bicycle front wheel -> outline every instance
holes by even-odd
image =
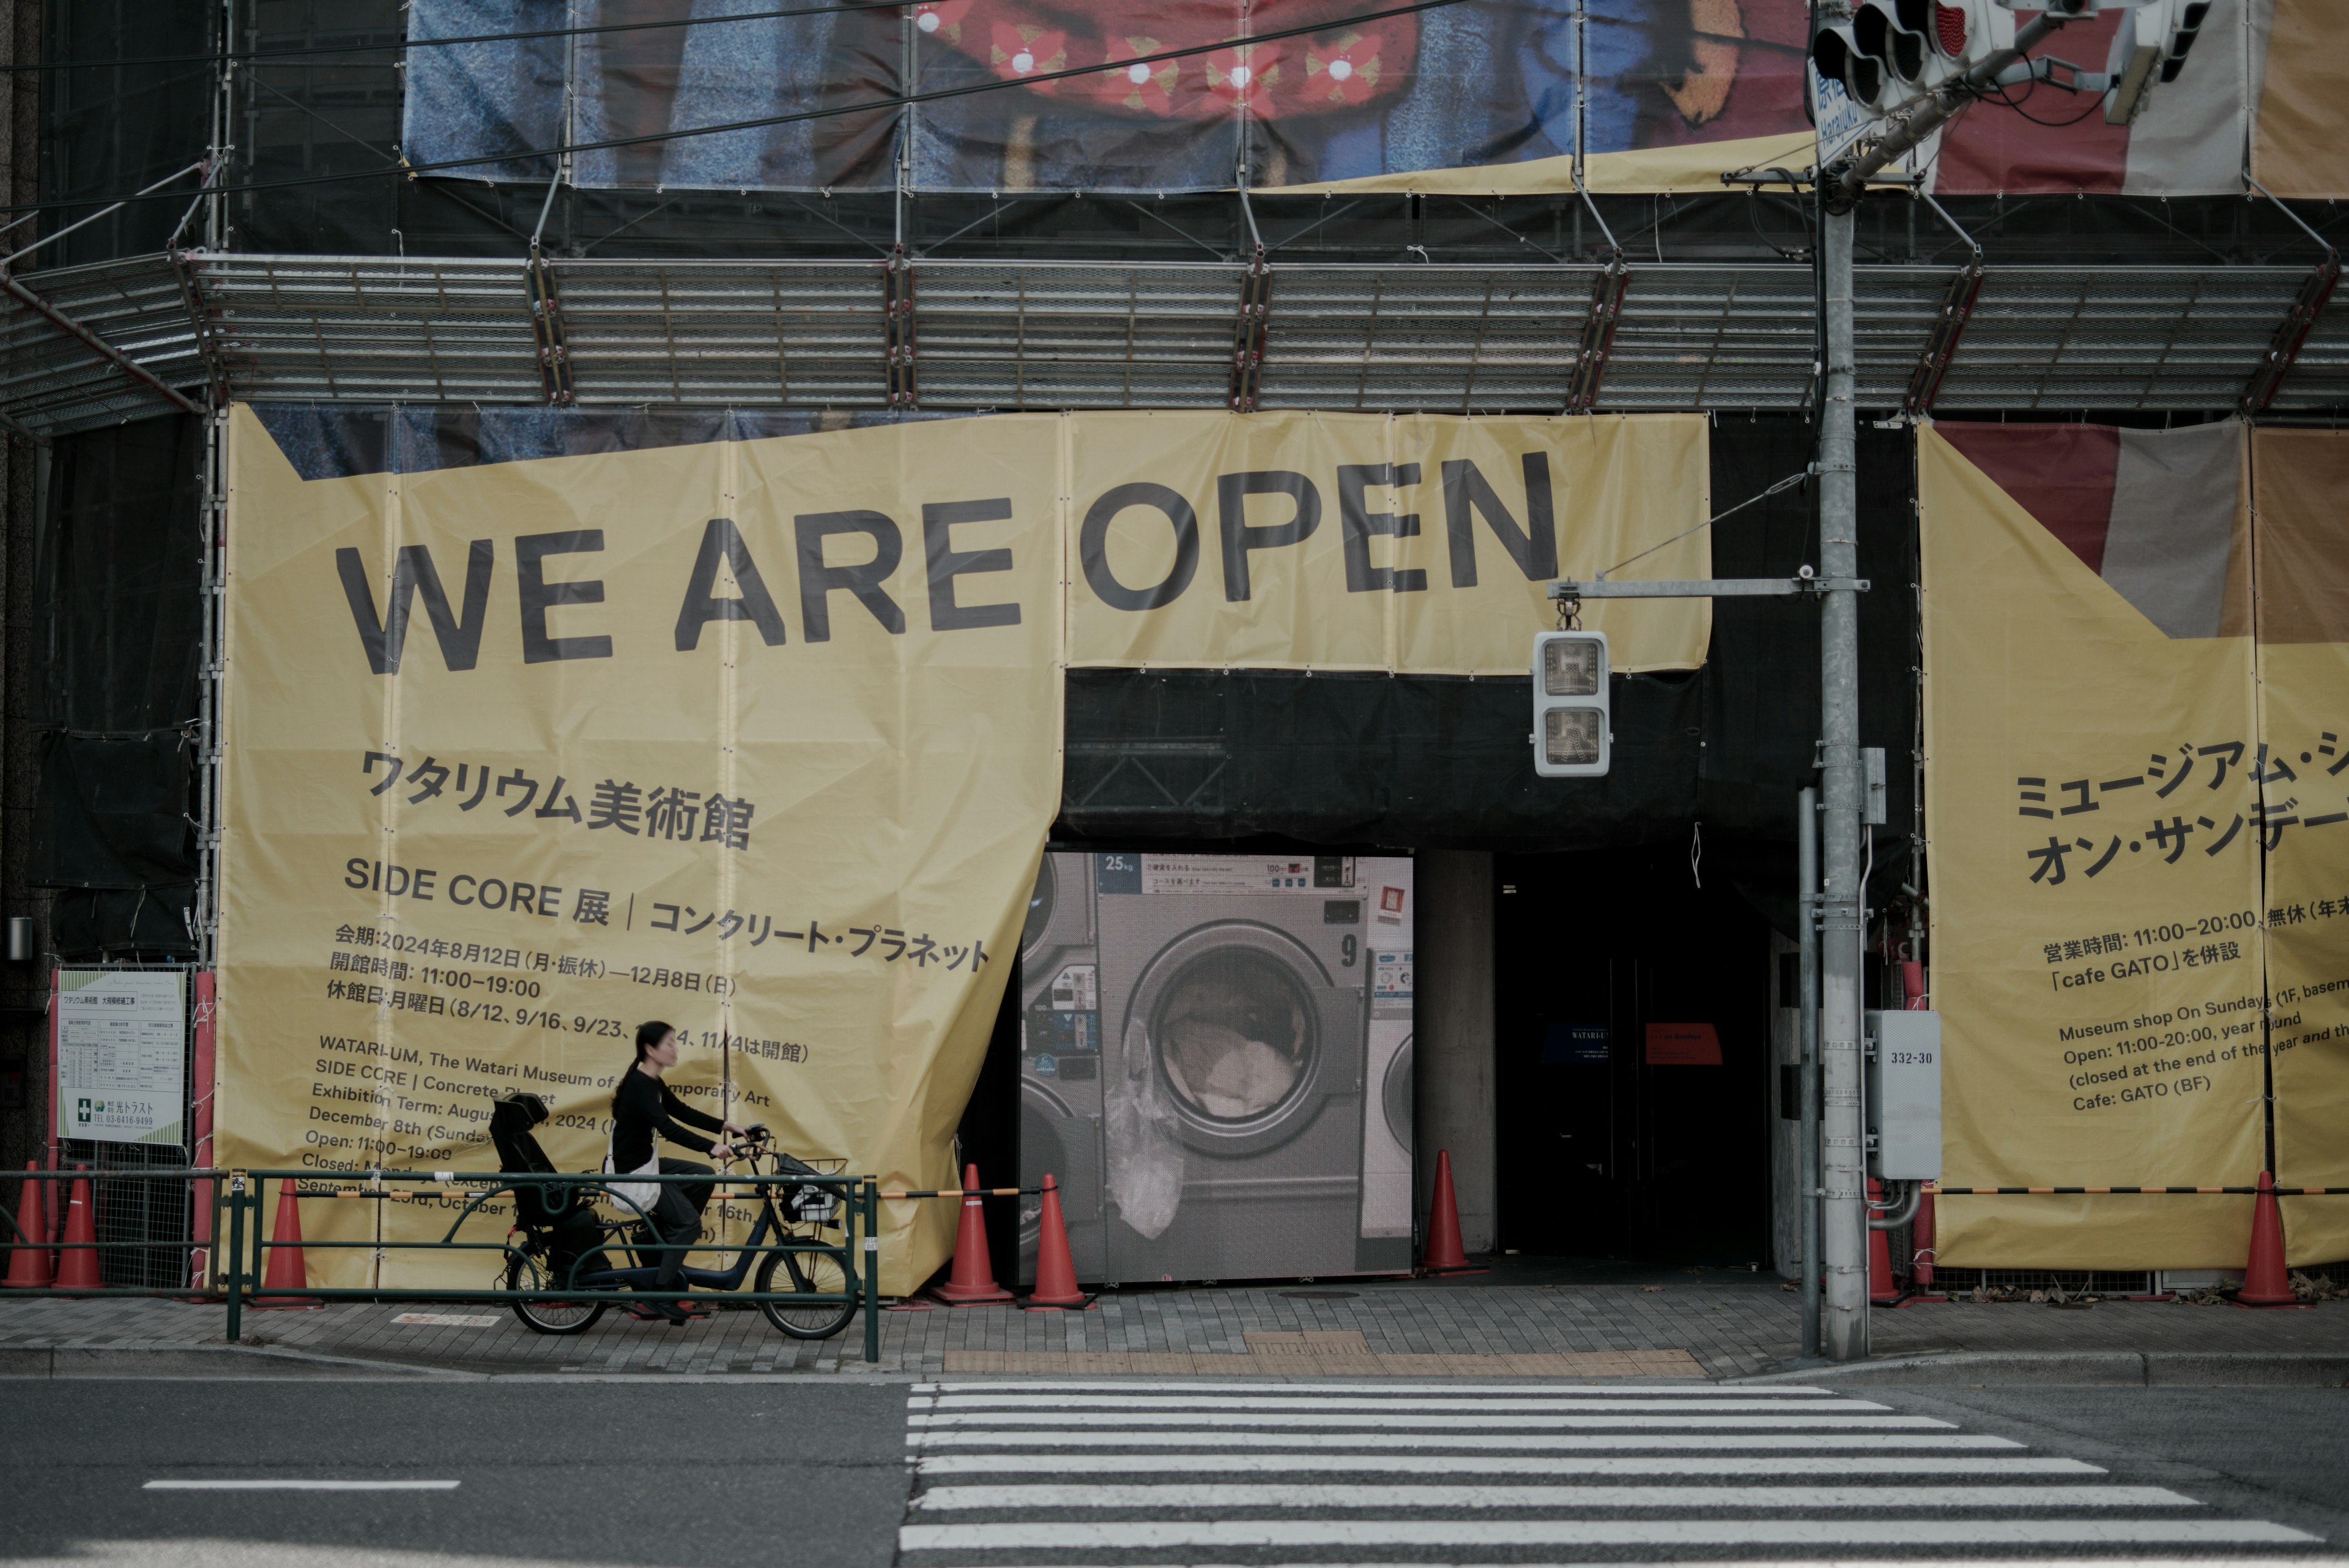
[[[512,1303],[513,1313],[526,1327],[541,1334],[569,1335],[584,1333],[596,1323],[605,1309],[605,1303],[573,1301],[544,1301],[521,1300]],[[567,1282],[553,1280],[538,1260],[519,1251],[510,1256],[504,1280],[505,1288],[511,1291],[566,1288]]]
[[[850,1323],[858,1310],[860,1291],[836,1254],[818,1251],[792,1251],[767,1254],[757,1272],[755,1288],[761,1293],[847,1297],[846,1301],[799,1303],[787,1300],[761,1302],[760,1308],[772,1324],[789,1337],[817,1341],[833,1336]]]

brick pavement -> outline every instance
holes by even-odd
[[[1133,1289],[1107,1292],[1085,1313],[1024,1312],[1013,1307],[885,1311],[880,1370],[901,1374],[999,1371],[1246,1372],[1276,1375],[1741,1376],[1767,1370],[1796,1355],[1798,1299],[1771,1277],[1730,1271],[1591,1271],[1595,1278],[1539,1282],[1540,1270],[1504,1271],[1470,1279]],[[257,1312],[246,1317],[248,1341],[312,1354],[474,1372],[788,1373],[862,1371],[860,1328],[814,1345],[784,1338],[753,1311],[726,1311],[680,1330],[612,1315],[579,1337],[537,1336],[495,1308],[442,1304],[341,1304],[312,1312]],[[2349,1355],[2349,1302],[2279,1314],[2149,1303],[2106,1302],[2077,1311],[2023,1303],[1925,1305],[1872,1314],[1872,1345],[1879,1355],[1950,1352],[2144,1351]],[[221,1342],[224,1316],[219,1305],[119,1298],[0,1302],[0,1347],[182,1348]],[[486,1325],[398,1323],[403,1312],[494,1319]]]

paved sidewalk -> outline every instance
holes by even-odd
[[[1737,1272],[1505,1259],[1489,1273],[1443,1279],[1109,1291],[1086,1313],[1024,1312],[1013,1307],[884,1311],[880,1371],[900,1375],[1040,1372],[1396,1376],[1741,1376],[1768,1372],[1797,1355],[1798,1299],[1774,1277]],[[321,1310],[248,1314],[245,1342],[305,1355],[468,1373],[851,1373],[863,1372],[861,1320],[831,1342],[802,1343],[780,1335],[754,1311],[724,1311],[683,1329],[632,1322],[616,1312],[583,1336],[542,1337],[492,1305],[339,1304]],[[2025,1303],[1944,1303],[1872,1313],[1872,1347],[1878,1358],[1965,1353],[2021,1356],[2112,1353],[2349,1358],[2349,1301],[2283,1313],[2108,1300],[2081,1310]],[[118,1298],[0,1301],[0,1371],[32,1367],[37,1351],[188,1351],[221,1345],[225,1316],[220,1305]]]

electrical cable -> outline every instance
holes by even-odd
[[[1744,509],[1804,483],[1812,475],[1808,468],[1802,472],[1781,479],[1763,491],[1690,528],[1599,572],[1595,580],[1605,581],[1610,574],[1707,528]]]
[[[1231,48],[1329,32],[1389,18],[1446,8],[1468,0],[1413,0],[1403,4],[1214,42],[1152,52],[1109,63],[972,83],[779,115],[543,148],[521,149],[421,162],[398,161],[376,169],[256,182],[217,187],[213,194],[225,195],[353,181],[388,175],[414,175],[447,170],[478,169],[530,159],[551,158],[893,109],[984,93],[1128,69],[1134,66],[1199,57]],[[12,213],[39,206],[84,205],[106,202],[110,198],[88,196],[67,203],[47,202],[0,207],[0,212]],[[151,195],[111,200],[155,200]],[[491,177],[478,174],[471,177],[488,182]]]

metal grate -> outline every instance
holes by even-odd
[[[2067,1295],[2088,1293],[2108,1296],[2146,1295],[2155,1291],[2156,1280],[2151,1272],[2127,1271],[2035,1269],[1982,1269],[1936,1267],[1934,1291],[1955,1297],[1964,1295],[1979,1286],[1987,1289],[2047,1290],[2059,1287]]]
[[[188,257],[189,296],[169,258],[155,256],[34,275],[37,291],[169,384],[194,390],[206,379],[191,294],[232,395],[257,400],[543,403],[523,261],[227,254]],[[576,396],[582,405],[877,409],[888,397],[882,261],[554,261]],[[1221,407],[1225,402],[1244,268],[1229,263],[916,262],[913,267],[920,403],[937,410]],[[1413,264],[1274,265],[1259,407],[1484,412],[1564,408],[1597,273],[1588,265],[1477,267]],[[1936,403],[1942,411],[2232,410],[2306,275],[2296,267],[2123,268],[1992,267]],[[1801,265],[1634,265],[1598,397],[1600,410],[1792,410],[1815,399],[1814,278]],[[45,434],[160,411],[164,401],[19,304],[0,301],[0,413]],[[1862,405],[1897,408],[1931,332],[1951,275],[1944,267],[1862,266],[1855,305]],[[2274,406],[2302,412],[2349,401],[2349,323],[2338,310],[2319,324]]]
[[[1081,266],[934,263],[916,266],[921,399],[926,407],[963,409],[1170,408],[1222,407],[1226,398],[1236,313],[1245,268],[1216,264]]]
[[[177,1145],[154,1146],[67,1139],[61,1142],[61,1168],[90,1168],[102,1282],[108,1285],[175,1289],[189,1284],[190,1256],[187,1247],[191,1239],[191,1183],[142,1179],[106,1179],[106,1170],[188,1169],[188,1151]],[[61,1188],[56,1203],[61,1218],[70,1189]]]

